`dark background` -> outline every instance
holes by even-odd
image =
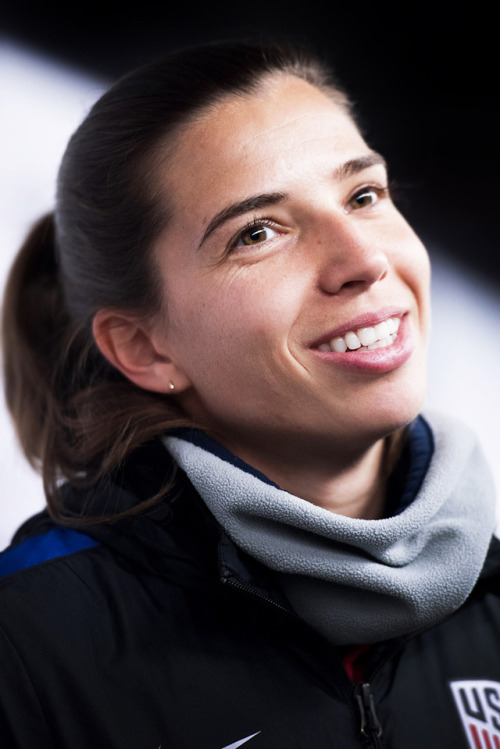
[[[356,104],[356,111],[369,144],[386,156],[398,188],[398,204],[433,253],[442,252],[487,281],[500,285],[500,265],[497,248],[497,175],[499,171],[497,57],[497,23],[481,3],[471,3],[461,11],[458,6],[422,5],[388,6],[379,2],[271,3],[193,4],[189,2],[127,5],[108,2],[99,7],[12,1],[0,11],[0,34],[83,71],[111,80],[133,67],[160,56],[171,49],[198,42],[252,35],[278,35],[314,44],[332,62],[343,84]]]

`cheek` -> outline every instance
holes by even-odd
[[[237,336],[249,343],[253,340],[257,343],[267,338],[274,338],[285,335],[287,330],[295,319],[299,305],[300,293],[292,279],[283,274],[277,274],[263,264],[257,264],[244,268],[238,268],[235,273],[221,279],[208,276],[206,282],[193,286],[197,291],[188,299],[184,293],[182,305],[173,304],[173,312],[178,325],[191,331],[195,337],[206,336],[223,345],[228,338]]]
[[[397,263],[400,274],[411,289],[420,306],[420,310],[424,323],[429,313],[430,299],[430,277],[431,273],[430,260],[426,248],[410,226],[404,221],[401,227],[399,234],[396,238],[395,247],[397,247]]]
[[[168,308],[169,326],[174,355],[189,369],[192,376],[200,372],[206,372],[219,369],[231,362],[232,366],[238,368],[249,358],[258,359],[285,335],[285,305],[283,297],[266,284],[258,283],[256,279],[233,279],[226,283],[217,282],[208,276],[206,283],[191,285],[184,290],[179,284],[171,293]]]
[[[430,289],[431,269],[429,256],[424,246],[419,241],[419,247],[415,249],[415,254],[413,266],[413,284],[416,296],[419,301],[422,324],[427,333],[430,320]]]
[[[412,291],[415,298],[414,329],[420,340],[422,349],[422,355],[426,360],[426,355],[429,337],[431,318],[430,281],[430,264],[428,255],[424,247],[420,246],[415,248],[411,261],[408,265],[408,269],[406,279],[407,284]]]

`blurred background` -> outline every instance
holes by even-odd
[[[247,3],[129,5],[101,2],[99,8],[18,1],[0,10],[0,292],[11,261],[31,223],[43,212],[52,208],[57,168],[68,138],[98,96],[120,75],[171,50],[198,42],[247,36],[279,36],[310,43],[330,60],[353,100],[366,140],[388,158],[399,207],[428,246],[434,269],[432,293],[434,313],[429,372],[430,383],[427,407],[443,409],[470,423],[480,438],[500,488],[500,439],[498,435],[500,351],[496,338],[500,325],[500,265],[497,236],[498,212],[495,196],[499,171],[498,127],[495,102],[498,98],[495,24],[484,8],[445,9],[420,3],[395,9],[373,3]],[[44,504],[39,479],[23,461],[2,400],[0,404],[0,550],[21,521]]]

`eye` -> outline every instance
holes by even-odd
[[[352,196],[348,202],[348,206],[353,210],[365,208],[377,203],[380,198],[384,197],[388,194],[388,190],[389,189],[371,185],[363,188],[359,190]]]
[[[246,227],[237,237],[233,245],[234,247],[241,246],[253,246],[264,242],[277,236],[277,232],[270,226],[263,223],[258,223],[256,222],[251,225]]]

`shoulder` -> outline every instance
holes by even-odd
[[[19,541],[0,553],[0,589],[4,581],[23,571],[27,572],[51,562],[65,560],[71,555],[97,546],[98,542],[85,534],[76,530],[60,526],[55,526],[49,529]]]
[[[17,542],[0,554],[0,627],[16,636],[16,632],[29,627],[39,628],[45,625],[50,628],[51,622],[59,617],[66,617],[79,599],[85,598],[84,592],[89,589],[95,576],[95,564],[104,569],[110,566],[109,556],[102,544],[84,533],[65,527],[55,526]]]
[[[91,667],[92,659],[89,650],[89,631],[99,632],[98,623],[104,619],[106,609],[105,574],[113,576],[113,559],[104,545],[82,532],[56,525],[23,538],[0,554],[0,661],[2,665],[0,680],[0,730],[2,747],[35,746],[45,749],[54,746],[46,700],[54,700],[56,704],[64,704],[58,680],[67,688],[72,682],[72,668],[85,675]]]
[[[98,523],[76,529],[56,524],[44,513],[31,519],[18,531],[11,546],[0,554],[0,628],[8,628],[17,641],[20,623],[39,632],[41,628],[60,630],[58,618],[72,617],[76,624],[71,633],[76,635],[84,620],[111,618],[120,610],[124,617],[128,616],[122,605],[123,601],[140,600],[152,581],[161,579],[167,604],[178,587],[198,591],[215,578],[217,561],[216,544],[217,531],[208,520],[193,492],[178,492],[173,501],[168,498],[160,501],[146,511],[114,522]],[[114,496],[119,510],[131,502],[132,492],[121,489]]]

